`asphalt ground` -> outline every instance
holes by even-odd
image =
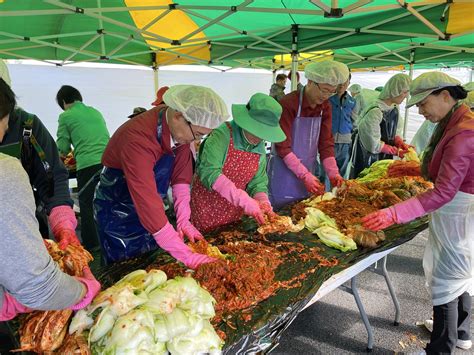
[[[384,277],[366,270],[357,276],[358,291],[373,330],[374,342],[372,354],[419,354],[429,340],[430,334],[424,326],[417,326],[416,323],[431,318],[432,308],[430,296],[424,285],[424,275],[422,265],[422,258],[429,231],[425,230],[409,242],[402,245],[388,256],[387,268],[400,304],[401,312],[399,326],[394,326],[395,310]],[[342,289],[336,289],[302,312],[282,335],[279,345],[273,350],[271,354],[366,354],[367,342],[367,332],[361,318],[353,296]],[[468,351],[457,349],[454,354],[474,354],[473,348]]]

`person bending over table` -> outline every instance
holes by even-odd
[[[273,212],[267,193],[266,154],[264,140],[272,142],[282,142],[286,136],[279,126],[279,122],[282,110],[280,104],[271,97],[262,93],[256,93],[250,99],[248,104],[232,105],[233,121],[221,124],[201,145],[197,166],[197,173],[194,178],[191,195],[191,222],[202,232],[207,232],[219,226],[239,221],[244,214],[254,217],[259,224],[264,222],[263,214]]]
[[[431,292],[433,307],[433,329],[430,342],[426,348],[427,354],[451,353],[456,346],[467,350],[472,346],[470,325],[471,321],[471,296],[473,295],[474,259],[474,115],[466,105],[460,101],[468,95],[457,80],[441,72],[429,72],[421,75],[414,80],[410,87],[411,97],[407,105],[417,105],[420,114],[433,123],[438,123],[430,142],[425,151],[422,163],[422,172],[424,177],[434,182],[434,189],[385,209],[370,214],[363,218],[364,227],[374,230],[384,229],[395,223],[406,223],[430,212],[429,235],[423,261],[425,276]]]

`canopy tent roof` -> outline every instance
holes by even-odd
[[[417,67],[442,63],[449,65],[465,63],[471,66],[474,59],[474,3],[470,0],[416,0],[408,3],[403,0],[280,0],[218,0],[182,0],[176,5],[164,0],[0,0],[0,57],[8,59],[34,59],[46,61],[56,60],[65,65],[71,62],[107,62],[153,66],[176,64],[224,65],[231,67],[257,67],[271,69],[289,66],[280,56],[293,53],[301,66],[310,61],[333,57],[355,68],[389,67],[414,63]]]

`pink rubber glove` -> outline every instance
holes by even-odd
[[[191,224],[190,219],[191,214],[190,203],[190,184],[176,184],[172,186],[172,194],[174,203],[174,207],[177,219],[177,224],[178,234],[186,235],[191,242],[195,242],[199,240],[203,240],[204,238],[200,232]]]
[[[65,230],[60,230],[56,236],[55,234],[55,239],[57,240],[59,244],[59,249],[64,250],[70,245],[74,245],[79,246],[81,245],[79,240],[74,230],[63,229]]]
[[[97,295],[101,288],[101,284],[96,280],[89,267],[83,267],[83,276],[79,277],[75,276],[75,278],[86,286],[87,291],[85,296],[76,304],[68,308],[76,311],[84,308],[90,304],[96,295]]]
[[[329,157],[325,159],[324,159],[322,163],[325,170],[333,187],[340,187],[344,182],[344,180],[340,174],[339,171],[336,160],[334,157]]]
[[[274,212],[267,194],[263,192],[259,192],[254,195],[254,199],[258,201],[260,208],[262,212],[268,215],[272,215],[276,214]]]
[[[394,211],[396,223],[403,224],[411,221],[417,218],[426,214],[426,212],[424,208],[417,197],[413,197],[407,200],[396,204],[390,207]]]
[[[258,202],[254,199],[249,196],[244,190],[238,189],[232,181],[222,174],[217,178],[212,187],[218,193],[227,200],[235,206],[243,208],[245,214],[250,216],[254,218],[259,224],[263,224],[265,222],[263,214]]]
[[[77,245],[81,245],[75,233],[75,229],[77,226],[77,220],[74,213],[73,209],[71,207],[63,205],[64,206],[57,206],[52,209],[48,218],[50,226],[55,238],[58,242],[61,249],[63,250],[70,244]]]
[[[384,143],[382,146],[381,151],[381,153],[392,155],[398,155],[398,148]]]
[[[191,250],[183,241],[170,223],[166,223],[166,225],[159,231],[153,234],[153,236],[156,242],[162,249],[166,251],[177,260],[185,264],[189,268],[196,269],[199,265],[216,261],[216,259],[210,257],[202,254],[194,253]]]
[[[369,214],[362,218],[363,226],[368,229],[375,231],[381,230],[386,228],[396,223],[395,213],[392,207],[382,209],[375,212]]]
[[[397,135],[394,139],[394,145],[400,149],[407,151],[410,147],[414,147],[410,145],[404,142],[404,141],[401,137]]]
[[[2,307],[0,311],[0,321],[7,321],[15,318],[17,314],[24,313],[28,313],[33,310],[25,306],[20,303],[12,296],[9,293],[5,292]]]
[[[309,192],[313,194],[318,195],[324,194],[325,190],[324,184],[320,183],[318,179],[306,168],[296,156],[293,151],[285,156],[283,160],[288,168],[301,180],[302,180],[306,188]]]

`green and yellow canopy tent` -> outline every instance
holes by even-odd
[[[474,0],[416,0],[409,2],[401,0],[182,0],[177,3],[160,0],[0,0],[0,57],[7,59],[35,59],[65,65],[74,62],[101,62],[143,65],[157,67],[174,64],[196,64],[212,66],[247,67],[274,69],[305,64],[310,61],[331,58],[345,62],[352,68],[370,68],[399,66],[464,65],[471,66],[474,58]],[[285,55],[290,55],[290,60],[285,60]]]

